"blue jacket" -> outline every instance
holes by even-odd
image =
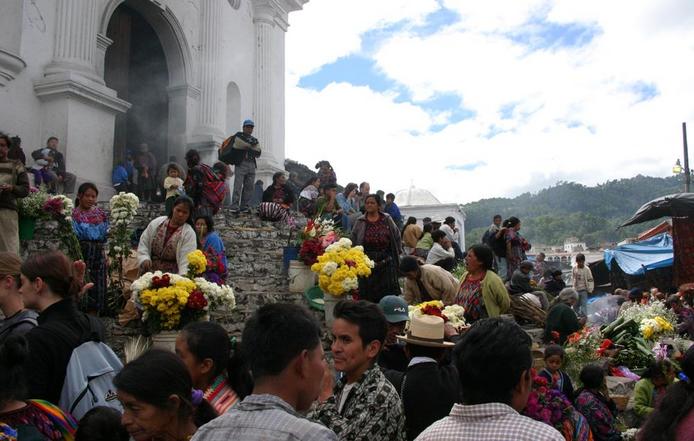
[[[400,212],[399,208],[395,202],[388,204],[385,205],[385,212],[390,215],[393,220],[397,223],[401,221],[402,220],[402,216]]]
[[[127,184],[129,181],[129,175],[127,169],[123,165],[119,165],[114,168],[112,175],[112,185],[123,184]]]

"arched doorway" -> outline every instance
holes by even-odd
[[[136,153],[141,143],[146,143],[160,165],[168,160],[169,89],[170,77],[164,49],[157,33],[143,15],[125,2],[116,8],[110,18],[107,29],[107,37],[113,41],[106,52],[104,67],[104,79],[107,86],[115,90],[120,97],[133,105],[125,114],[117,115],[114,137],[114,163],[123,160],[127,151]]]

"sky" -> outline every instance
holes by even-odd
[[[332,163],[340,183],[369,181],[372,188],[394,193],[412,186],[428,189],[443,203],[465,203],[489,197],[511,197],[529,191],[533,192],[565,180],[590,185],[637,175],[670,176],[676,159],[682,158],[682,122],[688,122],[694,146],[694,1],[681,0],[310,0],[301,11],[292,13],[286,40],[286,156],[310,166],[325,158]]]

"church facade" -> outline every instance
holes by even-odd
[[[161,165],[174,155],[181,164],[187,149],[197,148],[208,164],[215,160],[217,148],[226,137],[238,131],[243,120],[249,117],[255,121],[255,133],[263,148],[257,177],[266,180],[274,171],[284,169],[284,129],[285,33],[288,28],[288,13],[301,9],[308,0],[2,0],[0,19],[0,131],[20,136],[25,154],[44,146],[48,136],[57,136],[69,170],[76,175],[79,181],[91,181],[108,190],[113,165],[146,143]]]

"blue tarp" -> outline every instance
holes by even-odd
[[[642,275],[647,271],[655,269],[668,267],[673,265],[673,243],[672,238],[668,233],[663,233],[646,240],[630,244],[619,246],[614,249],[604,251],[604,259],[608,269],[612,270],[612,261],[616,260],[619,266],[626,274],[633,275]]]

